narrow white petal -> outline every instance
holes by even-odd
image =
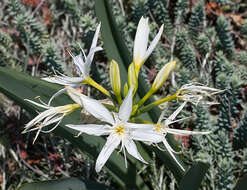
[[[169,117],[165,122],[166,126],[167,125],[171,124],[169,123],[172,122],[181,111],[183,109],[187,102],[183,102],[183,104],[181,104],[173,114],[169,116]]]
[[[27,131],[27,130],[41,121],[45,118],[51,115],[52,114],[54,114],[54,110],[47,110],[41,113],[29,122],[28,122],[24,128],[26,129],[23,131]]]
[[[132,131],[130,135],[132,139],[139,141],[149,142],[156,143],[163,142],[161,141],[165,138],[164,137],[163,135],[158,133],[159,132],[154,131],[154,129],[145,129],[147,130],[140,129],[136,129]]]
[[[82,94],[77,90],[73,88],[69,87],[66,87],[67,93],[70,97],[72,100],[78,104],[82,105],[82,100],[85,96],[86,98],[86,96]]]
[[[199,132],[195,131],[181,130],[177,129],[165,128],[164,130],[168,132],[166,133],[169,133],[177,135],[194,135],[198,134],[200,135],[204,135],[212,133],[211,131],[207,131],[201,132],[197,131]]]
[[[80,83],[85,80],[84,79],[83,77],[70,77],[64,76],[66,77],[62,76],[54,76],[56,77],[52,77],[42,78],[42,79],[48,82],[54,83],[62,85],[72,85]]]
[[[54,98],[64,93],[66,90],[64,87],[63,89],[61,89],[54,94],[50,99],[48,103],[49,107],[51,103]]]
[[[98,24],[97,28],[94,35],[91,46],[90,51],[90,53],[92,49],[96,47],[99,35],[101,24],[102,23]]]
[[[77,66],[81,73],[81,76],[86,77],[84,76],[88,74],[87,72],[86,74],[85,67],[85,60],[83,60],[83,56],[84,55],[80,54],[74,57],[73,58],[74,64]]]
[[[90,51],[87,57],[86,58],[85,62],[85,66],[84,70],[85,68],[85,72],[88,76],[89,75],[91,68],[91,64],[93,60],[94,56],[94,54],[98,51],[100,51],[104,49],[101,47],[96,47],[91,49],[90,50]]]
[[[97,159],[95,168],[97,173],[98,172],[102,169],[102,168],[112,153],[118,146],[119,145],[121,140],[120,139],[118,135],[113,135],[115,134],[111,135],[107,138],[107,141],[100,153]]]
[[[164,26],[163,24],[160,28],[158,33],[153,40],[150,45],[144,57],[144,59],[147,59],[150,55],[156,46],[161,37],[163,30]]]
[[[68,124],[70,125],[65,125],[68,127],[75,130],[91,135],[99,136],[106,135],[110,133],[110,126],[108,125],[102,125],[92,124],[78,125],[74,125]]]
[[[125,139],[124,142],[123,142],[126,149],[128,153],[137,159],[143,162],[143,163],[148,164],[141,156],[137,149],[137,148],[133,140],[129,139]]]
[[[128,128],[135,129],[139,129],[143,130],[147,129],[152,130],[155,126],[155,124],[141,124],[137,123],[139,124],[135,123],[127,123],[124,125]]]
[[[61,116],[56,118],[56,121],[55,119],[51,122],[46,124],[49,125],[52,123],[56,123],[57,124],[50,129],[46,131],[42,130],[40,130],[44,133],[49,133],[55,129],[61,122],[64,117],[64,115]]]
[[[134,62],[138,61],[137,60],[141,61],[143,58],[147,49],[148,39],[150,28],[149,30],[148,22],[148,18],[144,19],[146,18],[142,17],[139,22],[138,25],[135,37],[134,44],[134,48],[133,52]],[[138,64],[140,63],[136,63],[134,64]]]
[[[174,151],[166,140],[165,138],[163,141],[163,143],[169,153],[175,161],[184,172],[185,170],[183,166],[182,166],[180,162],[179,163],[175,156],[173,152],[174,152]]]
[[[109,123],[114,124],[114,120],[111,114],[101,103],[96,100],[88,98],[83,98],[83,105],[85,109],[95,117],[102,121],[108,122]]]
[[[133,102],[132,98],[133,99],[132,95],[133,91],[133,87],[132,86],[129,90],[129,91],[123,102],[120,107],[119,112],[119,118],[124,121],[128,121],[130,116],[131,116],[132,108],[132,100]]]
[[[28,99],[24,99],[24,100],[33,104],[39,107],[41,107],[45,109],[48,109],[53,108],[47,105],[44,105],[36,102]]]

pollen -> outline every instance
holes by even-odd
[[[124,133],[124,126],[120,126],[122,125],[115,127],[114,129],[116,133],[116,134],[121,135]]]
[[[164,127],[160,124],[158,124],[155,126],[155,130],[158,132],[162,132],[161,131],[163,128]]]

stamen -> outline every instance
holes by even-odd
[[[124,132],[124,126],[120,126],[122,125],[115,127],[114,129],[116,134],[118,135],[122,135]]]

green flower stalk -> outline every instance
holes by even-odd
[[[138,103],[138,105],[139,107],[143,105],[144,102],[162,86],[167,79],[170,73],[174,70],[176,66],[176,62],[175,61],[171,61],[173,62],[170,62],[164,66],[163,67],[159,72],[156,77],[153,83],[151,88],[147,93]]]

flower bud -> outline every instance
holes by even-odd
[[[154,92],[158,90],[163,84],[166,80],[171,72],[172,71],[174,70],[176,66],[176,62],[175,61],[171,61],[173,62],[170,62],[164,66],[163,67],[159,72],[156,77],[152,85],[152,89]]]
[[[132,62],[129,66],[128,71],[128,84],[130,88],[132,86],[134,90],[133,91],[133,95],[135,94],[138,87],[138,79],[137,79],[135,67],[133,63]]]
[[[119,67],[116,61],[114,60],[113,59],[110,63],[110,78],[111,86],[115,95],[116,95],[116,97],[120,96],[121,92],[121,85],[120,76]]]

